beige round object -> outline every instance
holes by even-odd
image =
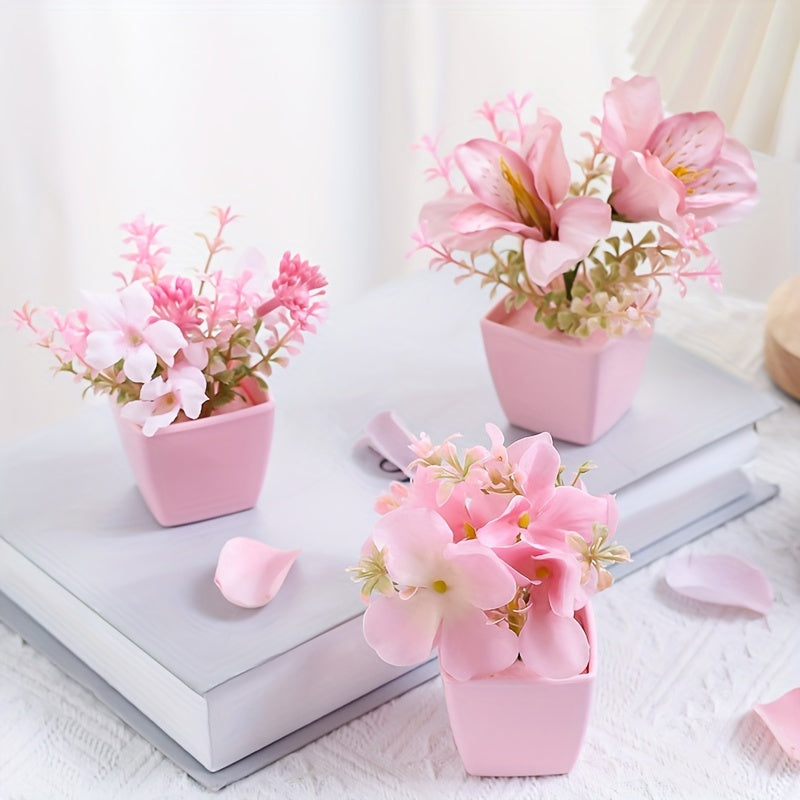
[[[767,304],[764,350],[766,367],[774,382],[784,391],[795,398],[800,399],[800,274],[781,284],[770,297]]]

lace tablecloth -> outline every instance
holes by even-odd
[[[780,496],[688,546],[693,552],[738,554],[761,568],[769,577],[775,592],[775,606],[767,616],[695,602],[673,593],[664,582],[664,560],[628,576],[594,602],[602,651],[596,700],[589,733],[578,765],[570,775],[535,779],[479,779],[465,775],[450,735],[440,679],[435,679],[218,793],[225,800],[257,798],[540,798],[723,799],[794,800],[800,796],[800,761],[790,760],[752,709],[754,703],[772,701],[800,682],[800,405],[781,396],[785,408],[760,423],[761,442],[757,473],[780,486]],[[38,800],[42,798],[190,798],[213,797],[13,633],[0,624],[0,800]],[[728,298],[669,304],[658,328],[696,352],[773,392],[760,360],[764,306]],[[698,402],[713,403],[715,398],[698,397]]]

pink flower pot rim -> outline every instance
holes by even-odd
[[[179,434],[188,431],[214,427],[231,420],[234,416],[240,419],[244,417],[254,416],[274,411],[275,405],[271,395],[267,395],[265,400],[229,411],[194,420],[188,419],[178,422],[174,422],[167,426],[156,431],[153,438]],[[128,426],[141,430],[140,426],[133,422],[119,416],[118,411],[121,406],[115,404],[114,409],[117,414],[119,423]]]
[[[585,351],[600,351],[608,346],[612,346],[617,342],[632,336],[647,340],[651,339],[654,331],[652,325],[644,329],[634,329],[627,332],[624,336],[616,337],[609,336],[605,331],[599,330],[587,337],[577,337],[568,335],[556,329],[550,330],[542,323],[537,322],[532,319],[532,325],[536,327],[538,332],[533,334],[506,323],[513,315],[530,313],[532,317],[535,313],[532,309],[528,308],[506,310],[504,297],[496,303],[481,317],[480,322],[482,327],[500,326],[507,330],[509,336],[513,336],[520,340],[525,340],[534,334],[543,346],[552,348],[563,347],[570,347],[579,348]]]

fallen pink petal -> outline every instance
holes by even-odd
[[[300,550],[285,551],[276,549],[261,541],[245,537],[236,537],[229,540],[223,545],[218,560],[214,581],[225,599],[235,605],[246,608],[257,608],[265,605],[274,598],[282,586],[286,577]]]
[[[753,709],[762,719],[784,751],[795,760],[800,760],[800,687],[791,690],[773,702],[755,705]]]
[[[667,583],[674,591],[697,600],[724,605],[737,606],[766,615],[773,603],[773,593],[771,585],[761,570],[734,556],[728,555],[713,555],[683,554],[672,557],[666,565],[665,578]]]

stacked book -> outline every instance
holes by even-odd
[[[110,408],[90,407],[79,417],[6,448],[0,464],[0,617],[108,704],[133,727],[203,784],[219,789],[437,673],[435,660],[413,669],[388,667],[364,644],[361,630],[362,601],[347,573],[377,518],[373,503],[392,477],[391,466],[364,433],[370,418],[390,408],[413,433],[427,432],[435,442],[459,431],[467,444],[487,442],[484,423],[498,423],[509,441],[528,434],[505,423],[483,357],[478,320],[489,298],[428,273],[381,287],[357,303],[332,308],[330,321],[286,374],[275,375],[276,427],[268,474],[258,506],[250,511],[173,529],[160,529],[141,500],[116,438]],[[587,448],[556,443],[568,471],[587,459],[600,466],[585,478],[592,492],[617,492],[621,515],[617,539],[631,548],[634,569],[768,498],[775,489],[753,477],[750,465],[758,446],[755,422],[776,408],[772,398],[656,336],[643,384],[630,411],[605,437]],[[278,548],[302,550],[279,595],[266,607],[249,611],[226,603],[212,581],[217,558],[224,541],[237,535],[259,538]]]

